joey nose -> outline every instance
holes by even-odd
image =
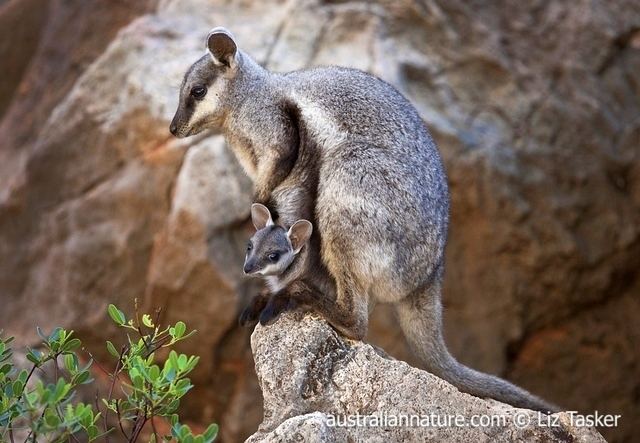
[[[172,122],[169,129],[172,135],[173,133],[174,137],[177,133],[177,125],[173,122]]]

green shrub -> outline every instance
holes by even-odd
[[[86,365],[81,365],[78,353],[82,348],[82,342],[73,333],[57,327],[48,335],[36,328],[43,344],[36,349],[28,349],[26,356],[32,365],[30,370],[18,370],[15,366],[11,347],[12,337],[2,338],[0,330],[0,441],[16,442],[17,435],[26,435],[25,442],[47,441],[51,442],[108,440],[111,433],[120,432],[127,442],[138,441],[145,426],[151,434],[151,442],[170,441],[189,443],[209,443],[215,440],[218,429],[216,424],[210,425],[202,435],[194,435],[188,425],[180,424],[177,412],[181,398],[193,387],[187,376],[196,366],[200,358],[177,353],[171,348],[167,359],[161,364],[155,361],[156,352],[161,348],[170,348],[178,342],[192,336],[196,331],[188,332],[185,324],[179,320],[174,326],[159,326],[159,311],[154,319],[148,314],[138,316],[137,309],[134,319],[127,319],[122,311],[110,304],[107,312],[115,323],[126,332],[126,341],[120,348],[107,340],[107,350],[116,360],[113,372],[106,371],[110,379],[109,393],[94,405],[74,400],[78,386],[94,382],[89,369],[94,361],[91,357]],[[159,435],[152,417],[163,417],[171,423],[171,435]],[[36,370],[52,375],[55,382],[47,384],[31,378]],[[116,420],[117,426],[109,427],[110,419]]]

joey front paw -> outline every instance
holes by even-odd
[[[256,312],[255,313],[251,306],[247,306],[241,313],[238,320],[240,327],[252,327],[257,324],[260,311]]]
[[[251,327],[255,326],[258,322],[260,314],[268,303],[268,297],[261,294],[257,296],[253,297],[249,304],[241,313],[238,321],[241,327]]]
[[[290,301],[290,299],[282,294],[278,296],[272,296],[267,305],[260,314],[259,319],[260,324],[264,326],[268,325],[274,322],[281,313],[288,309]]]

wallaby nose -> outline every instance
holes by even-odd
[[[250,274],[253,270],[254,267],[253,264],[249,263],[245,263],[244,267],[243,268],[245,274]]]
[[[172,122],[169,129],[172,135],[173,134],[175,136],[177,132],[177,125],[173,122]]]

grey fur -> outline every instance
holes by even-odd
[[[338,329],[351,338],[362,339],[366,333],[370,300],[393,303],[405,336],[428,370],[449,381],[462,390],[483,397],[492,397],[518,406],[547,411],[557,409],[505,380],[469,369],[456,361],[447,350],[442,335],[441,285],[448,225],[449,201],[446,177],[438,150],[415,108],[391,85],[364,72],[338,67],[317,68],[281,74],[267,72],[233,44],[227,42],[215,51],[232,62],[223,67],[210,56],[202,57],[187,71],[180,94],[180,102],[170,130],[177,136],[192,135],[205,128],[219,128],[255,185],[255,201],[265,204],[277,213],[279,223],[287,227],[300,218],[311,220],[315,228],[309,248],[309,269],[305,275],[313,274],[314,281],[296,280],[286,290],[312,304]],[[215,95],[200,101],[190,99],[190,89],[195,84],[205,84]]]

